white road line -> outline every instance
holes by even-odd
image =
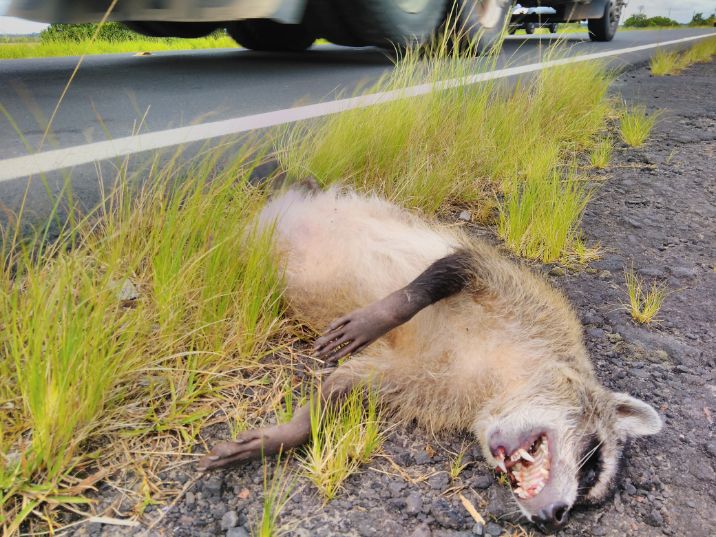
[[[705,34],[667,41],[583,55],[502,69],[465,77],[409,87],[404,89],[360,96],[212,122],[136,135],[7,159],[0,161],[0,182],[47,173],[53,171],[112,158],[235,134],[329,115],[353,109],[362,108],[392,101],[398,99],[423,95],[436,91],[529,73],[553,67],[632,53],[664,46],[677,44],[708,37],[715,34]]]

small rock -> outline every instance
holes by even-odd
[[[698,270],[694,267],[675,266],[677,267],[670,267],[669,269],[672,275],[678,278],[688,278],[686,279],[695,278],[698,274]]]
[[[484,536],[485,532],[485,528],[482,524],[478,523],[477,523],[473,526],[472,531],[472,533],[477,536],[480,537]]]
[[[220,493],[223,484],[222,480],[216,477],[212,477],[204,482],[203,489],[209,493],[216,494]]]
[[[445,473],[439,473],[428,479],[428,484],[432,490],[443,490],[447,488],[449,484],[449,476]]]
[[[459,219],[463,221],[470,222],[471,220],[471,215],[470,211],[466,210],[462,210],[464,211],[461,211],[458,217]]]
[[[706,450],[712,457],[716,458],[716,442],[711,442],[706,445]]]
[[[188,527],[194,525],[195,521],[193,517],[186,515],[182,515],[179,519],[179,524],[182,526]]]
[[[419,465],[426,464],[427,464],[431,462],[431,458],[425,451],[421,450],[414,456],[415,464]]]
[[[184,498],[184,504],[188,506],[193,506],[196,500],[195,496],[193,492],[189,491],[190,492],[187,492]]]
[[[485,528],[485,530],[486,534],[493,537],[497,537],[503,533],[503,528],[497,524],[493,522],[488,522],[488,523]]]
[[[625,492],[629,495],[635,495],[637,491],[636,487],[632,484],[630,483],[626,483],[624,487]]]
[[[475,488],[483,490],[489,488],[493,484],[494,480],[491,475],[483,474],[477,476],[472,480],[471,485]]]
[[[139,291],[135,285],[128,279],[125,279],[118,293],[118,299],[123,302],[136,300],[139,296]]]
[[[606,535],[606,529],[602,526],[597,526],[592,528],[591,527],[590,534],[591,536],[596,537],[602,537]]]
[[[610,279],[612,276],[611,272],[610,272],[607,270],[601,270],[603,271],[599,272],[598,277],[603,280]]]
[[[221,521],[220,526],[222,530],[227,530],[236,527],[238,524],[239,519],[237,511],[227,511],[222,517]]]
[[[458,529],[462,526],[463,521],[462,513],[457,511],[449,502],[442,498],[439,498],[433,502],[430,512],[437,522],[442,526],[447,528]]]
[[[596,339],[600,339],[604,334],[604,330],[603,330],[599,328],[588,328],[586,331],[589,336],[592,337]]]
[[[663,518],[661,514],[658,510],[654,509],[646,516],[646,522],[650,525],[655,527],[659,527],[663,525]]]
[[[555,266],[547,273],[552,276],[561,277],[566,275],[566,271],[561,267],[557,266]]]
[[[415,515],[421,512],[423,506],[423,502],[422,498],[420,494],[416,492],[411,492],[407,497],[405,501],[406,505],[405,509],[408,514]]]
[[[394,497],[395,496],[399,496],[401,492],[405,487],[405,483],[401,481],[393,481],[388,484],[388,489]]]
[[[233,527],[226,532],[226,537],[250,537],[248,532],[247,532],[245,528],[241,527]]]
[[[427,524],[422,524],[415,528],[415,529],[410,535],[410,537],[432,537],[432,532]]]

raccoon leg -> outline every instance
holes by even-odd
[[[213,447],[211,451],[199,461],[197,467],[199,471],[213,470],[269,455],[273,455],[286,450],[298,447],[306,443],[310,436],[311,428],[310,405],[306,404],[297,410],[290,422],[283,424],[251,430],[240,434],[235,441],[228,441],[222,442]],[[318,394],[325,403],[336,404],[358,383],[359,378],[354,369],[346,364],[335,370],[321,385]]]
[[[472,256],[465,250],[459,250],[454,253],[436,261],[407,286],[368,306],[354,311],[332,322],[322,337],[316,340],[314,350],[320,358],[333,362],[351,353],[357,353],[394,328],[408,321],[420,311],[426,307],[463,290],[474,278]]]

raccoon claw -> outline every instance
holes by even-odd
[[[221,442],[213,447],[210,452],[201,459],[197,465],[197,469],[202,472],[221,468],[252,459],[258,458],[263,454],[273,454],[276,440],[263,429],[256,429],[240,434],[235,441],[227,441]],[[279,448],[282,444],[283,443],[279,443]]]

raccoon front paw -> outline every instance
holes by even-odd
[[[276,427],[251,430],[240,434],[235,441],[224,441],[214,446],[211,451],[200,460],[197,466],[198,471],[208,471],[259,458],[266,455],[272,455],[279,452],[284,444],[280,430]]]

